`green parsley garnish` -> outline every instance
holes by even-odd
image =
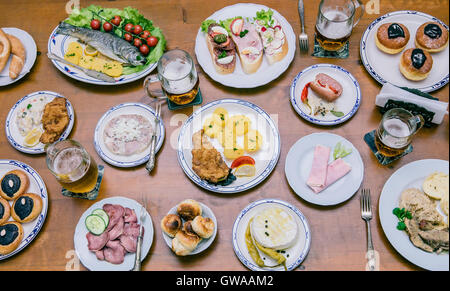
[[[400,209],[401,208],[394,208],[393,210],[393,214],[397,217],[399,221],[397,225],[397,229],[400,230],[404,230],[406,229],[406,225],[404,221],[406,219],[404,218],[411,219],[412,219],[412,214],[404,208]]]
[[[242,38],[249,32],[246,28],[246,30],[240,32],[240,37]]]
[[[218,54],[218,59],[221,59],[227,57],[227,55],[226,51],[222,51],[222,52],[219,56]]]

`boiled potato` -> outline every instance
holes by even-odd
[[[111,62],[106,62],[102,71],[104,73],[112,77],[118,77],[122,75],[123,68],[122,66],[119,62],[113,61],[109,61]]]
[[[246,133],[244,137],[244,148],[246,152],[254,152],[258,151],[261,147],[262,145],[263,139],[260,133],[256,130],[250,130]]]
[[[106,65],[107,61],[104,59],[99,58],[95,57],[92,63],[92,70],[98,71],[99,72],[103,72],[104,66]]]
[[[78,65],[84,68],[88,69],[92,69],[92,65],[94,61],[94,57],[90,56],[81,56],[80,60]]]
[[[220,130],[221,131],[222,131],[222,127],[221,123],[222,123],[221,119],[217,116],[216,115],[212,115],[212,116],[205,119],[203,126],[203,128],[205,132],[205,134],[212,138],[215,138]]]
[[[442,198],[441,197],[440,206],[443,212],[448,216],[449,210],[449,194],[448,192]]]
[[[233,160],[244,155],[245,152],[243,148],[236,146],[237,147],[229,148],[225,148],[224,151],[224,156],[228,159]]]
[[[221,119],[222,123],[221,122],[222,127],[224,127],[227,119],[228,119],[228,111],[226,109],[219,107],[214,110],[213,114],[218,116]]]
[[[224,129],[223,130],[223,141],[222,146],[226,149],[231,149],[235,147],[237,142],[237,138],[236,129],[237,128],[233,127],[232,123],[227,122]]]
[[[244,115],[234,115],[227,120],[227,123],[230,123],[235,129],[237,137],[238,136],[242,136],[247,133],[249,128],[251,128],[251,120],[247,117]]]
[[[449,177],[447,174],[441,173],[436,172],[428,176],[425,180],[422,187],[425,193],[426,194],[430,197],[438,200],[442,198],[449,190]]]
[[[83,54],[83,48],[81,44],[75,41],[69,44],[66,52],[64,56],[64,59],[69,62],[73,64],[78,65],[81,57]]]

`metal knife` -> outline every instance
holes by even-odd
[[[86,74],[87,75],[96,79],[111,83],[115,83],[116,81],[114,78],[103,73],[97,71],[84,68],[69,62],[62,58],[56,55],[51,53],[47,53],[48,58],[54,60],[58,61],[76,68],[80,70]]]

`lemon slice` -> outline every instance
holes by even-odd
[[[42,134],[42,132],[40,128],[34,128],[27,134],[24,140],[24,145],[28,147],[33,147],[39,143],[39,140]]]
[[[84,52],[87,56],[96,56],[98,53],[98,51],[94,48],[88,45],[88,46],[85,47]]]
[[[255,175],[256,173],[256,169],[254,165],[246,164],[245,164],[236,168],[234,172],[234,175],[240,177],[251,177]]]

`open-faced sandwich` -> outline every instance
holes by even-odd
[[[256,13],[255,24],[258,32],[262,40],[264,48],[264,53],[270,65],[282,60],[287,55],[289,48],[285,33],[284,32],[282,27],[277,19],[273,15],[273,11],[270,9],[266,11],[262,10]]]
[[[254,73],[258,70],[262,63],[263,55],[263,44],[254,24],[246,21],[241,18],[236,18],[231,22],[230,27],[232,38],[235,43],[240,60],[242,68],[245,73],[250,74]]]
[[[230,36],[227,30],[219,24],[215,23],[211,23],[207,28],[207,35],[206,40],[208,47],[210,53],[212,58],[213,64],[217,72],[221,74],[228,74],[233,73],[235,68],[236,62],[236,49],[235,45]]]

